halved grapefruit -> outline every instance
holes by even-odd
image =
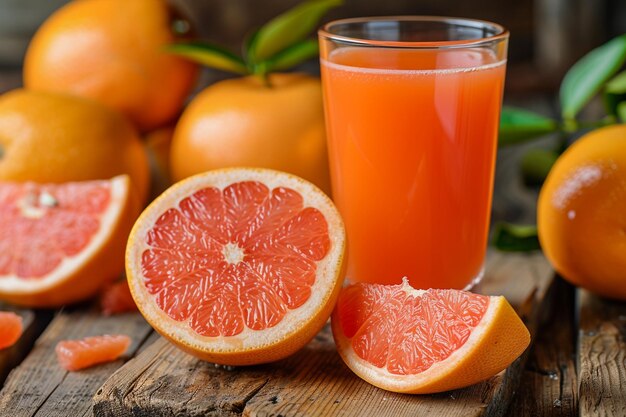
[[[25,306],[44,307],[58,306],[84,299],[95,294],[104,282],[122,273],[125,243],[138,209],[129,193],[130,185],[128,177],[124,175],[107,180],[52,184],[0,182],[0,299]]]
[[[126,269],[131,292],[142,314],[155,329],[182,349],[205,360],[227,365],[244,365],[271,362],[285,357],[301,348],[319,331],[330,315],[341,286],[345,236],[342,220],[330,199],[315,186],[293,175],[270,170],[242,168],[212,171],[191,177],[172,186],[146,209],[134,226],[127,247]]]
[[[92,336],[77,340],[67,340],[61,341],[56,345],[55,350],[59,364],[68,371],[75,371],[115,360],[125,353],[131,343],[131,339],[125,335],[103,335],[101,336]]]
[[[343,289],[332,317],[333,335],[340,355],[349,368],[364,380],[380,388],[395,392],[424,394],[440,392],[465,387],[489,378],[504,369],[524,352],[531,340],[528,330],[504,297],[485,296],[458,290],[415,290],[405,281],[399,285],[356,284]]]

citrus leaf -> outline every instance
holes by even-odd
[[[276,55],[266,62],[266,68],[267,72],[289,69],[304,61],[318,56],[319,50],[318,41],[310,39],[312,40],[305,40],[297,43],[289,47]]]
[[[617,106],[617,110],[616,112],[618,117],[622,123],[626,123],[626,101],[621,101]]]
[[[606,83],[605,90],[610,93],[621,94],[626,93],[626,71],[622,71],[609,81]]]
[[[623,71],[613,78],[605,85],[604,94],[604,101],[607,112],[612,115],[617,115],[617,107],[619,103],[626,100],[626,71]]]
[[[233,53],[223,48],[203,42],[187,42],[183,43],[177,43],[166,46],[166,51],[173,54],[181,56],[190,60],[209,67],[220,70],[240,74],[247,74],[248,70],[243,60]]]
[[[257,63],[268,59],[299,41],[303,40],[317,25],[322,16],[329,10],[341,4],[342,0],[309,0],[276,17],[260,28],[258,32],[250,41],[246,55],[248,60]]]
[[[537,228],[535,225],[519,225],[502,222],[495,225],[494,233],[492,243],[498,250],[513,252],[527,252],[541,249],[538,237]]]
[[[514,144],[526,141],[558,130],[558,123],[554,120],[549,118],[526,110],[510,107],[503,107],[501,115],[499,133],[499,145],[507,145]]]
[[[532,149],[523,155],[521,162],[521,169],[525,185],[541,185],[559,156],[559,153],[552,150],[538,149]]]
[[[560,100],[563,118],[567,120],[573,120],[577,114],[600,89],[607,80],[616,73],[626,60],[626,35],[621,35],[588,53],[571,67],[563,79],[560,89]]]

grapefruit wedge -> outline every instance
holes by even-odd
[[[59,364],[65,369],[69,371],[76,371],[99,364],[110,362],[115,360],[125,353],[131,343],[131,339],[125,335],[103,335],[87,337],[79,340],[67,340],[61,341],[56,345],[55,350]]]
[[[184,350],[203,359],[225,365],[245,365],[269,362],[284,358],[301,348],[318,332],[329,317],[340,290],[345,237],[342,220],[330,199],[315,186],[293,175],[270,170],[242,168],[212,171],[191,177],[172,186],[146,209],[134,226],[127,246],[126,269],[132,295],[145,318],[157,331]]]
[[[340,355],[349,368],[364,380],[382,389],[403,393],[429,394],[465,387],[489,378],[504,369],[524,352],[531,340],[528,330],[504,297],[491,297],[458,290],[415,290],[405,281],[399,285],[355,284],[343,289],[332,317],[332,331]]]
[[[0,299],[21,305],[37,307],[52,307],[82,300],[95,294],[105,281],[112,279],[123,271],[125,242],[138,210],[129,194],[130,184],[126,175],[107,180],[52,184],[0,182]]]

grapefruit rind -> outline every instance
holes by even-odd
[[[126,270],[132,295],[141,313],[158,332],[184,350],[203,359],[226,365],[246,365],[270,362],[281,359],[297,351],[315,336],[329,318],[341,288],[342,268],[345,245],[345,232],[343,222],[332,201],[316,186],[294,175],[268,169],[254,168],[233,168],[210,171],[190,177],[174,185],[153,201],[140,216],[131,232],[126,254]],[[234,183],[244,181],[259,181],[271,190],[277,187],[287,187],[296,191],[303,197],[303,208],[314,207],[323,214],[328,225],[330,249],[325,258],[316,263],[316,278],[311,290],[311,296],[302,306],[289,312],[276,326],[257,331],[244,326],[244,330],[236,336],[209,337],[200,335],[183,322],[176,321],[161,310],[144,286],[140,260],[143,252],[149,248],[146,242],[146,234],[159,218],[168,208],[176,206],[186,197],[203,188],[214,187],[221,190]]]
[[[336,309],[332,317],[332,332],[339,353],[346,365],[357,375],[371,384],[385,390],[401,393],[428,394],[442,392],[469,386],[494,376],[508,366],[523,353],[530,343],[529,331],[503,296],[491,297],[487,310],[478,325],[474,328],[467,341],[447,358],[434,364],[423,372],[411,375],[399,375],[390,373],[384,368],[379,368],[359,357],[352,348],[350,339],[344,336]],[[417,296],[421,295],[424,291],[410,288],[406,290]]]
[[[94,294],[102,284],[103,279],[112,278],[121,268],[112,260],[120,256],[111,252],[115,250],[115,245],[131,226],[122,222],[126,220],[129,224],[132,219],[129,211],[134,209],[130,195],[130,178],[126,175],[120,175],[109,180],[111,193],[109,205],[104,213],[99,217],[100,225],[97,233],[93,235],[86,247],[78,255],[66,257],[50,274],[40,278],[30,279],[20,278],[14,274],[0,276],[0,298],[19,305],[42,307],[53,307],[77,301]],[[79,277],[86,277],[80,285],[73,285],[72,282]]]

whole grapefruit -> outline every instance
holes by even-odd
[[[68,3],[48,18],[35,34],[27,51],[24,64],[24,84],[29,89],[70,93],[97,100],[121,112],[130,118],[140,130],[147,131],[167,123],[179,113],[195,82],[197,65],[165,52],[163,47],[178,40],[172,29],[176,16],[163,0],[81,0]]]
[[[269,86],[264,84],[258,77],[250,76],[225,80],[208,87],[193,99],[182,115],[175,129],[171,152],[171,167],[173,180],[177,181],[208,170],[239,166],[268,168],[292,173],[312,182],[326,192],[330,191],[321,85],[318,78],[296,73],[276,73],[269,75]]]
[[[626,125],[620,124],[595,130],[583,136],[565,151],[552,168],[540,192],[538,204],[538,232],[543,251],[554,267],[564,278],[572,283],[607,297],[626,300]]]

